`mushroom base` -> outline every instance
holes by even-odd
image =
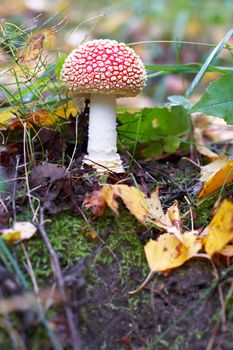
[[[90,159],[89,155],[85,155],[84,159],[83,160],[83,164],[89,165],[90,166],[95,169],[99,173],[105,173],[109,171],[115,172],[118,173],[123,173],[125,172],[124,168],[122,164],[122,161],[118,153],[116,153],[115,156],[115,158],[111,160],[95,159],[92,158],[93,160]]]

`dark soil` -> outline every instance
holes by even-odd
[[[91,289],[83,292],[87,298],[86,303],[81,306],[81,315],[85,315],[80,325],[82,332],[82,337],[84,349],[106,349],[110,350],[121,349],[179,349],[196,350],[207,349],[208,344],[213,340],[213,349],[232,349],[233,340],[232,325],[228,325],[224,332],[221,327],[220,316],[221,308],[218,289],[209,290],[213,279],[211,266],[205,261],[192,261],[165,277],[161,276],[156,278],[141,292],[135,296],[129,296],[128,291],[138,285],[141,281],[141,272],[132,267],[128,283],[122,284],[119,280],[119,270],[116,262],[110,265],[96,265],[95,272],[99,282],[93,284]]]

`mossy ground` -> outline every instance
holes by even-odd
[[[132,266],[136,266],[142,270],[142,274],[148,271],[144,254],[143,244],[138,235],[146,228],[141,225],[123,208],[119,218],[108,210],[104,217],[99,218],[88,225],[82,218],[76,216],[71,212],[64,212],[51,217],[46,226],[46,230],[52,245],[59,258],[60,263],[62,267],[67,269],[73,266],[77,262],[93,253],[100,245],[107,245],[95,259],[95,263],[111,265],[116,256],[119,262],[119,266],[122,271],[122,278],[126,279]],[[40,238],[38,233],[35,237],[26,243],[26,248],[36,277],[42,282],[45,277],[49,277],[52,272],[48,250],[41,237]],[[19,216],[17,220],[23,220],[28,219],[30,214],[26,212]],[[19,259],[25,259],[19,247],[18,251]],[[97,234],[96,238],[92,238],[90,234]],[[101,237],[101,241],[97,238]]]

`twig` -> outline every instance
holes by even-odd
[[[54,275],[56,279],[63,304],[69,328],[73,346],[73,350],[81,350],[81,339],[78,328],[74,320],[71,308],[68,302],[65,289],[64,282],[60,266],[58,257],[53,247],[45,230],[44,225],[44,216],[43,207],[40,210],[40,222],[37,226],[40,233],[48,249],[50,256]]]

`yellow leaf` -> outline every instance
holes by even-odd
[[[118,209],[119,205],[115,197],[120,197],[131,214],[135,216],[140,223],[144,224],[148,214],[148,210],[145,195],[141,191],[134,187],[122,184],[123,185],[104,185],[102,189],[102,194],[108,206],[116,213],[118,213]]]
[[[207,236],[204,239],[205,250],[209,256],[213,256],[216,253],[221,251],[233,238],[233,225],[232,227],[233,219],[233,203],[228,200],[224,200],[218,210],[216,214],[210,223],[202,234]]]
[[[177,200],[172,206],[168,208],[167,213],[170,219],[172,224],[181,232],[181,225],[182,227],[180,213]]]
[[[216,190],[229,183],[233,181],[233,160],[227,161],[225,156],[224,156],[222,157],[221,157],[215,161],[203,167],[202,168],[202,173],[201,182],[204,179],[205,182],[199,194],[198,198],[201,199],[207,196]],[[209,173],[209,178],[208,176]]]
[[[103,215],[106,203],[111,210],[118,214],[119,204],[117,200],[117,197],[121,198],[126,207],[130,212],[133,215],[137,218],[137,220],[144,225],[148,214],[148,209],[145,196],[141,191],[134,187],[122,184],[123,185],[104,185],[101,190],[95,191],[92,193],[87,195],[84,201],[84,206],[92,211],[95,215],[99,216]]]
[[[68,119],[72,116],[74,117],[78,114],[79,110],[77,106],[74,104],[69,102],[69,103],[64,104],[58,108],[57,109],[54,113],[55,116],[59,118]]]
[[[23,240],[29,239],[35,234],[37,230],[36,226],[29,222],[15,222],[15,223],[12,228],[8,229],[1,230],[2,235],[1,236],[2,239],[9,243],[16,243]]]
[[[162,208],[161,202],[159,197],[158,188],[158,186],[155,191],[152,192],[150,197],[146,199],[147,204],[148,208],[148,219],[150,219],[154,221],[159,223],[163,223],[165,225],[169,224],[170,226],[170,222],[166,222],[164,212]]]
[[[0,112],[0,130],[2,130],[6,129],[6,125],[11,121],[16,118],[15,114],[13,114],[17,112],[17,109],[15,108],[10,107]]]
[[[149,267],[151,271],[156,272],[164,272],[169,270],[180,266],[193,257],[198,253],[202,246],[201,242],[197,238],[193,232],[185,232],[183,235],[183,244],[174,234],[167,233],[160,235],[157,241],[151,240],[146,244],[145,248],[145,252]]]

